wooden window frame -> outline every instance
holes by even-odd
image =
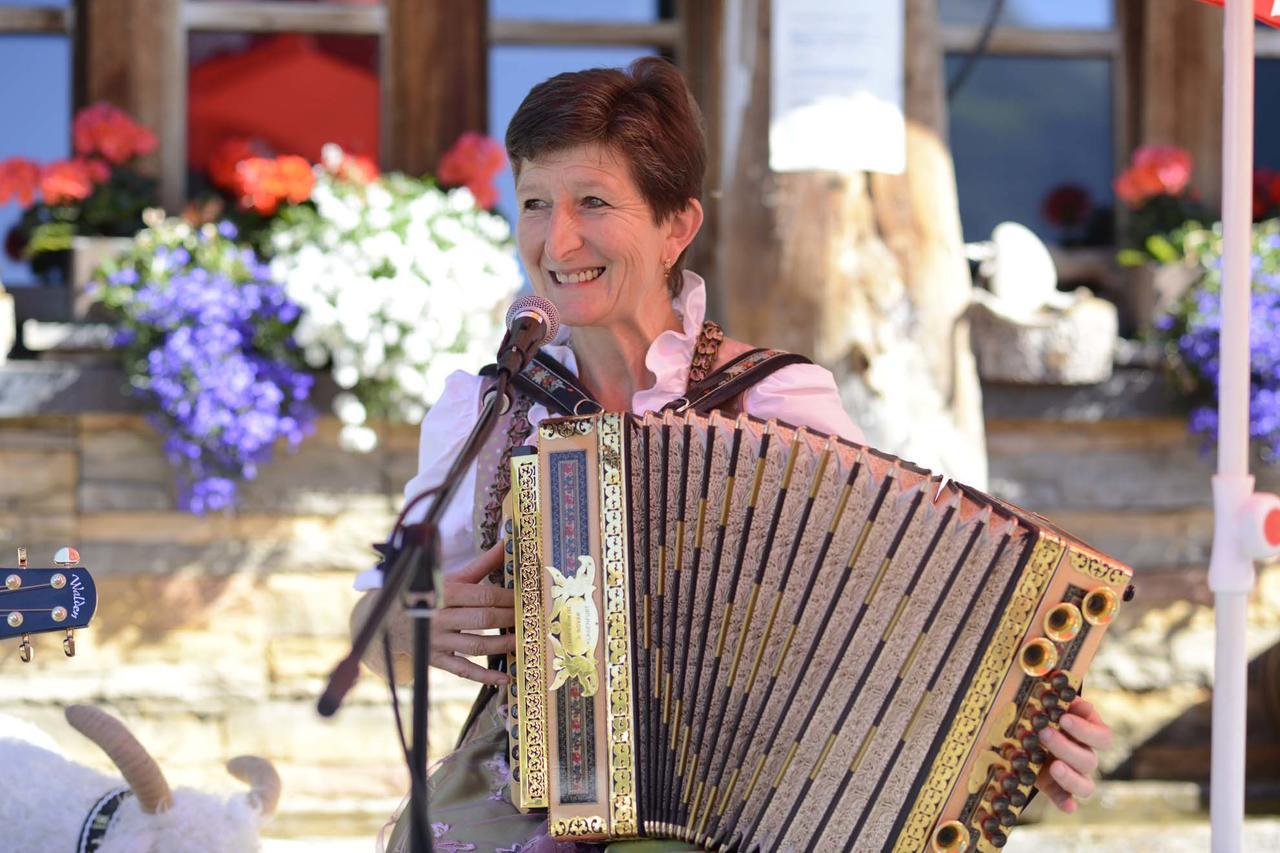
[[[16,7],[0,7],[0,34],[60,34],[69,36],[73,34],[75,17],[72,7],[60,8],[14,6]]]

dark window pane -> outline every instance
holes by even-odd
[[[9,117],[0,136],[0,160],[19,155],[43,164],[70,155],[71,89],[71,45],[69,39],[60,35],[0,34],[0,113]],[[33,277],[27,264],[13,262],[4,252],[0,252],[0,281],[8,285],[30,283]],[[0,238],[7,234],[19,217],[21,208],[16,201],[0,206]]]
[[[510,46],[498,45],[489,50],[489,99],[488,118],[490,134],[500,142],[504,139],[509,121],[532,86],[558,73],[598,67],[623,67],[638,57],[655,54],[655,49],[643,47]],[[514,181],[509,167],[501,172],[498,180],[499,196],[498,209],[513,223],[515,218]]]
[[[495,19],[589,21],[626,22],[652,22],[659,18],[657,0],[611,0],[607,3],[566,2],[562,0],[490,0],[490,16]]]
[[[1109,29],[1115,26],[1113,0],[1071,0],[1065,3],[1054,0],[1007,0],[997,25],[1031,28]],[[939,0],[940,17],[944,23],[978,25],[985,23],[990,10],[997,0]]]
[[[956,168],[960,208],[966,241],[988,239],[995,224],[1009,219],[1027,225],[1048,241],[1060,242],[1065,235],[1079,241],[1084,234],[1066,235],[1044,218],[1042,207],[1049,193],[1063,185],[1076,185],[1086,191],[1096,211],[1113,206],[1113,139],[1111,62],[1103,58],[983,57],[950,105],[950,140]],[[1105,225],[1089,242],[1111,241]],[[947,74],[954,74],[960,59],[947,57]]]
[[[188,164],[195,172],[202,172],[220,142],[234,136],[264,141],[276,154],[297,154],[317,162],[323,143],[334,142],[351,152],[377,158],[379,130],[379,40],[376,36],[312,34],[260,34],[225,32],[192,32],[189,37],[188,124]],[[192,189],[200,188],[198,179],[189,184]]]
[[[1257,59],[1256,66],[1255,93],[1255,162],[1258,166],[1280,170],[1280,58]]]

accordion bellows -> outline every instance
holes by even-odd
[[[749,417],[605,414],[543,422],[536,447],[514,454],[504,527],[509,581],[516,590],[516,649],[508,698],[513,800],[522,810],[547,809],[551,835],[565,841],[667,836],[716,850],[991,850],[1003,846],[1046,758],[1037,732],[1057,723],[1128,587],[1132,572],[1029,513],[864,446]]]

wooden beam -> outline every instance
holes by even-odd
[[[1112,30],[1033,29],[1008,27],[998,27],[993,32],[985,51],[990,54],[1046,54],[1064,56],[1103,56],[1118,53],[1121,46],[1120,32]],[[971,52],[980,39],[981,27],[959,26],[947,26],[941,30],[941,39],[944,52]]]
[[[1141,75],[1139,83],[1139,136],[1135,144],[1173,144],[1189,150],[1193,158],[1192,187],[1210,207],[1216,207],[1221,195],[1221,142],[1223,95],[1223,16],[1221,10],[1200,3],[1170,3],[1165,0],[1144,0],[1141,23]]]
[[[418,0],[387,0],[387,29],[384,41],[383,108],[383,166],[418,175],[435,169],[440,157],[464,131],[486,131],[487,125],[488,45],[486,39],[487,3],[480,0],[439,0],[429,3]]]
[[[154,131],[160,142],[156,152],[142,159],[140,167],[160,181],[160,201],[170,212],[180,210],[184,199],[186,140],[186,35],[181,26],[181,0],[78,0],[77,13],[83,29],[83,77],[77,93],[81,106],[104,100],[130,112],[140,122]]]
[[[667,49],[677,49],[682,37],[679,21],[658,21],[650,23],[600,23],[497,19],[488,22],[488,39],[492,44],[582,44],[605,45],[650,45]],[[682,7],[697,5],[684,0]]]
[[[388,10],[382,6],[352,6],[335,3],[288,4],[277,2],[225,2],[221,0],[208,0],[204,2],[184,3],[183,16],[187,30],[230,30],[242,32],[293,32],[380,35],[385,31]]]
[[[700,235],[691,246],[685,267],[703,275],[708,283],[708,316],[714,318],[723,317],[715,248],[722,190],[720,162],[722,43],[724,0],[680,0],[676,8],[681,36],[675,51],[675,62],[682,69],[704,117],[704,128],[707,144],[707,165],[702,202],[704,210],[704,222]]]
[[[74,13],[71,9],[43,8],[0,8],[0,33],[53,34],[62,34],[69,33],[73,27]]]

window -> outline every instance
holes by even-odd
[[[1007,0],[983,54],[969,62],[995,0],[939,0],[948,82],[957,88],[949,103],[949,135],[956,169],[961,217],[966,241],[988,239],[995,224],[1007,220],[1020,221],[1050,243],[1108,244],[1115,240],[1110,214],[1114,204],[1111,186],[1118,152],[1128,152],[1123,123],[1116,120],[1123,80],[1119,74],[1121,45],[1113,0],[1078,0],[1072,3],[1045,3],[1038,0]],[[1093,212],[1087,224],[1068,231],[1045,218],[1044,206],[1051,192],[1064,186],[1086,191]]]
[[[26,0],[20,3],[0,0],[0,108],[6,116],[23,116],[22,121],[7,121],[4,134],[0,134],[0,160],[19,155],[44,163],[70,154],[70,120],[72,112],[72,49],[67,11],[69,0]],[[6,250],[0,253],[0,281],[8,286],[32,284],[33,274],[27,263],[13,259]],[[0,206],[0,238],[6,237],[19,218],[21,207],[16,201]]]
[[[489,89],[488,122],[490,135],[501,141],[511,117],[532,85],[558,73],[602,66],[622,67],[640,57],[671,49],[671,43],[645,44],[641,39],[665,32],[651,27],[669,17],[655,0],[636,0],[596,5],[548,0],[491,0],[491,44],[489,52]],[[509,167],[500,174],[498,210],[513,222],[515,217],[514,182]],[[562,43],[563,23],[579,23],[578,43]],[[618,44],[627,32],[627,25],[639,27],[636,44]]]

